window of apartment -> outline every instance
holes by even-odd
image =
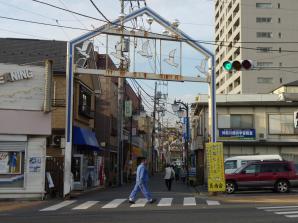
[[[278,5],[278,9],[280,9],[281,4],[279,2]]]
[[[294,119],[293,114],[270,114],[268,115],[269,129],[269,134],[294,134],[294,128],[293,121],[294,123],[293,117]]]
[[[278,34],[279,38],[282,38],[282,35],[280,31]]]
[[[272,8],[272,3],[256,3],[256,8],[264,8],[262,9],[266,8],[264,9],[268,8]]]
[[[246,129],[253,128],[253,116],[251,115],[231,115],[231,128],[240,129]]]
[[[270,17],[257,17],[256,20],[257,23],[271,23],[272,22],[272,18]]]
[[[258,53],[267,53],[271,52],[272,48],[273,47],[258,47],[256,48]]]
[[[91,98],[92,94],[90,90],[89,90],[85,87],[82,85],[80,85],[79,102],[79,114],[82,115],[89,117],[90,117],[91,113]]]
[[[272,32],[257,32],[256,34],[257,38],[272,38],[273,36]]]
[[[278,23],[281,23],[281,18],[278,18]]]
[[[260,84],[273,84],[273,78],[263,77],[258,77],[257,79],[257,83]]]
[[[257,63],[257,67],[269,67],[273,65],[273,62],[265,62],[261,61],[263,62],[258,61]]]
[[[223,128],[242,129],[249,129],[253,128],[253,115],[245,115],[239,114],[241,115],[235,114],[231,115],[218,115],[218,128]]]

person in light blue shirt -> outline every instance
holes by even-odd
[[[136,178],[136,183],[129,197],[129,203],[133,204],[135,203],[135,199],[138,192],[141,191],[149,203],[153,203],[157,200],[155,199],[153,199],[151,194],[148,189],[148,185],[149,177],[147,167],[146,169],[147,162],[146,158],[143,157],[142,156],[140,165],[137,167]]]

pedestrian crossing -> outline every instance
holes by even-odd
[[[257,207],[257,209],[272,213],[276,214],[277,215],[282,215],[288,218],[298,218],[298,206],[274,206],[270,207]]]
[[[128,204],[128,199],[124,199],[122,198],[118,199],[114,199],[110,201],[106,202],[96,201],[95,200],[91,201],[86,201],[82,202],[77,200],[73,200],[63,201],[57,204],[55,204],[38,211],[45,212],[63,210],[68,207],[73,211],[80,210],[86,210],[94,208],[105,209],[114,209],[122,207],[133,208],[143,208],[147,206],[154,207],[170,207],[179,205],[185,207],[203,205],[208,205],[212,206],[221,204],[217,201],[207,200],[198,200],[194,197],[184,197],[183,199],[179,198],[180,199],[168,198],[162,198],[158,199],[156,203],[152,204],[148,204],[147,199],[141,198],[136,200],[135,204]]]

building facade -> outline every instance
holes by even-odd
[[[23,66],[15,64],[8,64],[0,63],[0,94],[1,98],[0,103],[0,192],[0,198],[6,198],[10,199],[19,198],[38,198],[43,199],[45,194],[46,144],[46,139],[51,133],[51,112],[50,108],[51,96],[48,91],[49,90],[52,73],[44,67],[31,65]]]
[[[295,73],[295,65],[298,58],[297,54],[298,46],[295,42],[298,35],[298,26],[296,22],[298,18],[297,9],[298,11],[298,2],[294,0],[268,0],[264,1],[254,0],[226,0],[228,1],[215,0],[215,35],[216,47],[215,51],[216,55],[216,89],[217,94],[243,94],[268,93],[282,85],[296,80]],[[240,61],[245,59],[252,60],[255,68],[247,71],[237,71],[228,72],[223,69],[223,61]]]
[[[298,138],[297,140],[298,130],[294,124],[294,112],[298,111],[298,99],[297,94],[298,90],[293,90],[293,86],[291,86],[291,93],[287,93],[286,99],[280,91],[286,92],[290,88],[284,86],[277,90],[280,94],[257,94],[235,95],[217,95],[217,142],[223,142],[224,148],[224,158],[240,155],[253,155],[280,154],[284,159],[298,161]],[[197,103],[193,104],[192,123],[193,133],[192,148],[200,152],[197,157],[197,168],[204,166],[206,171],[205,152],[205,145],[209,140],[208,131],[210,127],[208,124],[208,95],[200,95]]]
[[[65,145],[65,122],[66,72],[66,62],[67,42],[63,41],[56,41],[29,39],[23,39],[1,38],[0,43],[2,47],[0,54],[0,63],[38,65],[43,63],[47,58],[53,62],[53,77],[51,83],[51,92],[52,104],[51,108],[52,116],[50,117],[51,127],[50,135],[47,138],[45,143],[46,149],[46,158],[45,163],[46,173],[43,173],[43,180],[46,175],[44,187],[47,191],[51,188],[55,188],[55,193],[62,196],[63,192],[64,151]],[[103,179],[101,174],[103,169],[102,152],[95,136],[94,109],[95,111],[95,95],[99,86],[97,79],[89,75],[80,75],[76,74],[74,78],[74,93],[73,130],[73,150],[72,171],[74,182],[72,189],[83,189],[101,184]],[[94,61],[87,61],[86,66],[90,67],[95,67]],[[80,55],[76,54],[74,60],[80,61]],[[43,87],[42,83],[39,87]]]

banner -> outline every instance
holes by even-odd
[[[223,144],[221,143],[207,143],[206,146],[207,157],[208,177],[208,191],[211,192],[224,192],[225,190],[225,180],[224,167],[223,148]]]
[[[126,101],[125,102],[125,117],[131,117],[132,115],[132,101],[130,100]]]

